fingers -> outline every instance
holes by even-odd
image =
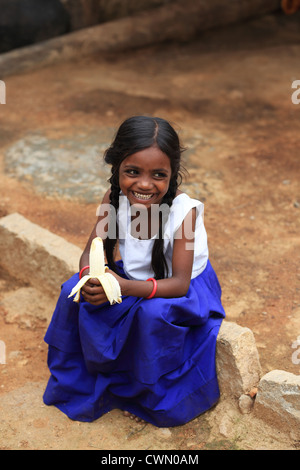
[[[90,278],[85,285],[86,286],[92,287],[93,288],[99,286],[97,287],[101,286],[101,284],[97,278]]]
[[[97,294],[102,293],[104,292],[103,288],[98,281],[98,284],[89,282],[88,282],[82,287],[82,291],[86,293],[86,294],[93,295]]]
[[[108,301],[108,300],[104,291],[100,283],[97,279],[90,279],[82,288],[81,292],[84,299],[86,301],[94,305],[99,305],[103,303]]]
[[[107,302],[108,300],[105,294],[95,294],[93,295],[85,293],[87,292],[82,292],[83,297],[85,301],[90,303],[94,305],[100,305],[103,303]]]

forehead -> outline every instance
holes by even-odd
[[[171,172],[171,165],[169,157],[158,148],[156,147],[149,147],[151,148],[144,149],[140,151],[125,158],[123,162],[122,161],[122,166],[132,165],[140,167],[144,169],[164,169]]]

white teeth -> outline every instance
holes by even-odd
[[[134,196],[140,199],[148,200],[149,199],[152,197],[152,194],[142,194],[135,192],[133,192]]]

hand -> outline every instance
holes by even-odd
[[[127,295],[126,293],[128,286],[128,282],[132,282],[120,276],[116,273],[110,269],[107,269],[106,273],[107,272],[114,276],[118,282],[120,286],[121,291],[121,295]]]
[[[97,278],[92,278],[82,287],[81,292],[85,301],[90,303],[93,305],[100,305],[108,301],[106,294],[100,283]]]

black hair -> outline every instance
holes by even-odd
[[[177,190],[182,180],[181,154],[184,150],[181,146],[178,135],[169,122],[161,118],[144,116],[133,116],[124,121],[119,128],[111,145],[104,153],[104,158],[105,162],[112,165],[110,181],[111,186],[110,201],[116,211],[118,211],[120,190],[119,183],[119,169],[122,162],[125,158],[135,153],[155,145],[164,153],[169,157],[171,166],[171,177],[169,187],[167,192],[160,203],[171,206]],[[164,246],[163,237],[163,229],[164,221],[160,218],[158,235],[154,242],[151,264],[156,279],[162,279],[168,276],[168,269],[163,250]],[[116,238],[107,237],[104,241],[104,246],[108,264],[112,270],[117,271],[117,267],[114,258],[114,251],[118,236],[118,226],[116,232]]]

